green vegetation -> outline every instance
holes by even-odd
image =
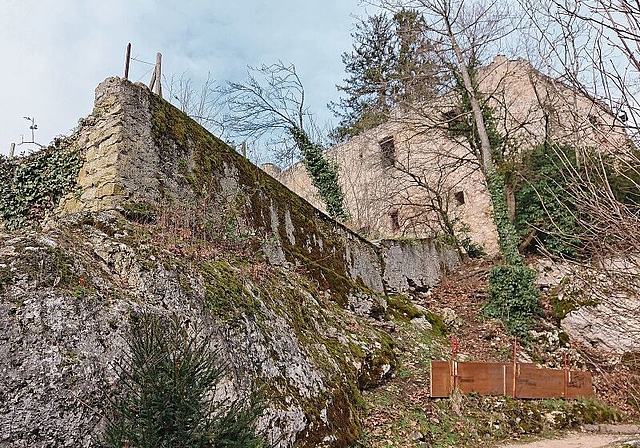
[[[22,158],[6,158],[0,154],[0,221],[4,221],[5,227],[10,230],[21,228],[39,221],[58,204],[61,197],[68,193],[73,192],[77,180],[77,176],[82,163],[80,152],[66,140],[60,139],[52,146]]]
[[[352,51],[343,53],[342,58],[348,77],[338,89],[346,95],[337,103],[330,104],[331,109],[341,120],[339,126],[332,131],[331,137],[338,142],[359,134],[386,121],[391,110],[399,105],[430,100],[435,96],[437,89],[436,85],[439,74],[438,58],[433,53],[433,42],[429,40],[424,17],[417,11],[404,8],[390,15],[385,12],[369,16],[355,24]]]
[[[433,399],[428,396],[430,367],[431,360],[448,358],[450,350],[446,341],[438,335],[435,324],[433,330],[425,331],[400,318],[396,318],[394,337],[399,355],[396,376],[390,381],[371,391],[365,391],[363,395],[366,403],[365,431],[356,445],[363,447],[417,447],[422,446],[443,447],[475,447],[494,441],[525,436],[548,435],[553,431],[577,428],[585,424],[621,421],[621,416],[616,410],[594,399],[564,400],[518,400],[503,396],[454,395],[452,399]]]
[[[568,193],[569,179],[565,174],[566,168],[577,169],[575,150],[565,146],[557,146],[548,142],[524,154],[515,187],[516,209],[516,218],[515,223],[520,237],[524,238],[535,228],[537,242],[543,245],[545,250],[554,255],[576,257],[580,248],[579,234],[581,230],[576,219],[577,207]]]
[[[541,314],[541,310],[539,292],[534,283],[536,278],[535,272],[525,266],[523,257],[518,250],[519,240],[515,227],[509,220],[506,202],[504,194],[504,179],[495,171],[487,174],[487,180],[494,210],[494,219],[498,231],[500,248],[505,264],[496,266],[490,271],[488,293],[489,297],[484,309],[485,314],[490,317],[500,318],[509,331],[521,337],[526,337],[527,332],[535,325],[535,318]]]
[[[410,447],[427,446],[443,448],[476,447],[491,441],[530,436],[548,436],[554,431],[575,429],[585,424],[616,422],[621,420],[621,415],[613,409],[602,403],[591,399],[569,401],[561,400],[515,400],[509,397],[460,396],[450,399],[424,399],[406,394],[399,386],[392,386],[368,396],[371,405],[376,407],[378,415],[395,418],[381,421],[374,427],[370,427],[361,438],[358,447]],[[422,441],[409,439],[416,431],[422,435]]]
[[[527,333],[535,324],[535,319],[542,314],[540,302],[539,291],[534,285],[536,274],[532,269],[520,265],[500,265],[493,268],[490,273],[488,291],[489,298],[484,308],[484,312],[487,316],[501,319],[510,332],[526,339]]]
[[[211,334],[188,327],[175,317],[166,321],[157,316],[144,314],[132,316],[131,330],[127,343],[127,352],[116,366],[122,393],[112,401],[101,446],[117,448],[128,446],[144,448],[169,447],[253,448],[265,446],[263,439],[251,429],[262,408],[254,398],[221,403],[214,402],[213,395],[217,383],[225,372],[225,364],[211,348],[212,339]]]
[[[548,141],[534,149],[523,154],[523,159],[517,168],[517,180],[514,185],[516,201],[516,218],[515,222],[520,238],[525,237],[535,228],[536,244],[541,245],[551,255],[579,259],[589,255],[589,249],[586,244],[591,236],[585,235],[585,226],[598,217],[589,215],[590,211],[586,205],[592,206],[598,199],[593,192],[610,190],[615,199],[626,206],[635,207],[640,203],[640,193],[637,186],[640,182],[640,173],[637,168],[617,163],[608,156],[600,154],[596,149],[584,151],[580,156],[580,164],[576,158],[576,149]]]
[[[388,313],[390,317],[407,322],[414,318],[423,316],[423,313],[417,309],[408,296],[404,294],[392,294],[387,296],[388,308]]]
[[[316,189],[325,205],[330,216],[337,220],[344,221],[348,218],[344,208],[344,194],[338,182],[338,165],[334,162],[327,160],[324,154],[324,148],[320,145],[311,141],[306,132],[296,126],[289,129],[289,130],[297,146],[300,150],[303,157],[302,161],[308,172]]]

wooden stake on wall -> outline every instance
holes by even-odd
[[[126,52],[125,67],[124,79],[128,79],[130,63],[131,53],[131,43],[128,43]]]

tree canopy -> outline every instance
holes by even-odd
[[[353,50],[343,54],[342,58],[348,77],[338,89],[346,95],[337,103],[330,104],[331,109],[342,120],[332,134],[334,140],[341,141],[378,125],[388,119],[390,111],[395,107],[413,101],[422,101],[433,97],[438,89],[436,79],[438,74],[433,53],[433,46],[428,38],[426,24],[423,16],[415,10],[402,9],[390,15],[384,12],[366,17],[358,22],[353,33]]]

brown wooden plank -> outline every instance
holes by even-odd
[[[516,397],[528,399],[551,398],[569,398],[588,397],[594,395],[591,376],[589,372],[570,371],[546,369],[537,369],[534,364],[526,363],[518,363],[516,369]],[[513,395],[513,363],[490,363],[456,362],[456,369],[455,384],[463,394],[469,394],[473,392],[483,395]],[[431,397],[448,397],[452,389],[452,380],[451,363],[443,361],[431,361]],[[565,387],[565,375],[569,377]]]
[[[574,371],[569,371],[569,379],[567,387],[567,398],[594,397],[594,391],[592,383],[592,377],[590,372]]]
[[[445,361],[431,361],[430,378],[430,397],[449,397],[451,390],[451,378],[450,363]]]
[[[483,395],[505,395],[505,383],[504,379],[505,363],[487,363],[465,362],[459,362],[457,366],[457,377],[456,382],[458,387],[462,393],[467,394],[474,392]]]
[[[565,391],[564,382],[565,374],[564,370],[539,369],[533,364],[526,364],[522,363],[517,365],[516,384],[516,394],[517,398],[563,398]]]

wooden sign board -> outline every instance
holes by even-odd
[[[509,363],[486,363],[431,361],[431,381],[430,391],[432,397],[448,397],[455,386],[464,394],[477,393],[481,395],[506,395],[521,398],[569,398],[588,397],[594,395],[591,376],[589,372],[565,370],[540,369],[529,363],[516,363],[514,376],[514,365]]]

